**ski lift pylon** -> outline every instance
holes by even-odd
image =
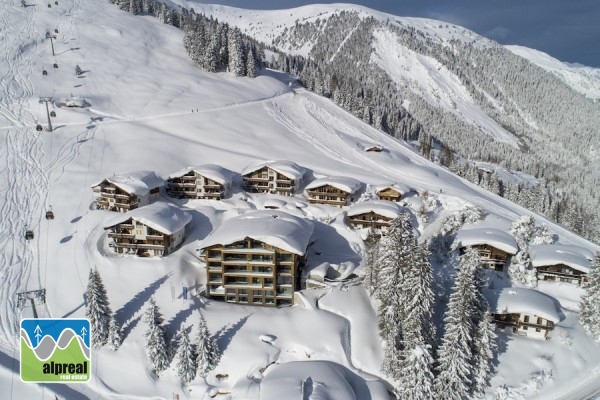
[[[40,132],[44,129],[43,128],[41,124],[37,124],[36,129],[36,131]]]

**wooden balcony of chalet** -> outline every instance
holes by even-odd
[[[509,327],[518,327],[525,326],[538,329],[536,328],[547,330],[554,330],[554,323],[551,321],[547,321],[544,325],[542,318],[538,317],[535,322],[525,321],[520,320],[520,314],[492,314],[492,322],[500,328]],[[525,316],[526,320],[530,317]]]

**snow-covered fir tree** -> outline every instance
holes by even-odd
[[[494,351],[496,347],[495,341],[496,335],[494,332],[494,326],[491,321],[491,317],[489,310],[485,310],[477,326],[476,336],[474,341],[473,350],[473,369],[472,392],[475,397],[482,398],[491,378],[492,368],[491,362],[494,356]]]
[[[164,320],[158,306],[151,297],[149,306],[146,311],[144,319],[147,326],[147,329],[145,333],[146,344],[145,348],[148,360],[150,371],[158,375],[161,372],[167,369],[169,365],[169,352],[167,344],[166,335],[163,325]]]
[[[467,248],[460,261],[459,268],[444,320],[444,332],[441,345],[438,351],[437,375],[434,382],[434,388],[435,398],[442,398],[450,400],[461,400],[469,397],[473,381],[473,363],[474,316],[480,315],[480,296],[476,282],[476,272],[480,265],[479,254],[473,248]]]
[[[199,376],[204,377],[211,371],[215,369],[220,360],[220,353],[217,344],[211,337],[205,320],[203,316],[201,316],[200,320],[198,333],[196,341],[196,346],[197,356],[196,360],[197,368],[197,372]]]
[[[123,336],[121,328],[113,315],[110,320],[109,325],[109,329],[107,341],[107,345],[111,350],[115,351],[119,349],[121,345],[123,340]]]
[[[238,28],[234,28],[229,30],[228,39],[228,58],[229,62],[228,67],[230,72],[234,73],[237,76],[241,76],[245,75],[246,66],[244,60],[244,46],[241,37],[241,33]]]
[[[596,341],[600,341],[600,253],[597,253],[588,276],[588,282],[584,285],[585,293],[581,296],[580,311],[580,320],[583,327],[588,334],[593,337]]]
[[[535,245],[539,245],[554,244],[554,237],[550,232],[546,224],[542,224],[541,226],[535,228],[535,232],[531,240],[530,244]]]
[[[97,349],[106,344],[109,334],[109,323],[112,316],[112,312],[110,308],[107,293],[97,268],[89,271],[88,282],[86,292],[86,309],[85,316],[90,320],[92,346]]]
[[[196,358],[197,357],[194,345],[190,341],[189,335],[186,329],[182,329],[178,335],[178,345],[176,354],[177,364],[177,373],[183,383],[187,383],[191,382],[195,378],[197,369]]]
[[[396,389],[397,395],[399,399],[408,400],[426,400],[433,399],[433,386],[434,376],[432,372],[433,368],[433,359],[431,355],[431,347],[423,343],[410,349],[403,350],[403,355],[402,368],[405,373],[400,379],[400,383]]]
[[[379,238],[371,231],[365,241],[365,246],[366,254],[363,260],[363,273],[364,271],[363,285],[368,294],[373,297],[377,296],[379,273],[380,267],[378,263],[379,243]]]
[[[511,231],[517,242],[519,249],[516,255],[512,257],[511,263],[508,269],[508,273],[512,281],[517,284],[527,287],[534,288],[537,286],[537,280],[536,271],[530,265],[529,245],[536,231],[535,221],[531,215],[523,215],[511,225]]]

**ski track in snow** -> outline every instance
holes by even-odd
[[[10,12],[6,8],[2,13],[2,39],[13,38],[12,44],[6,47],[7,51],[3,58],[8,71],[1,79],[0,119],[5,119],[10,126],[0,136],[3,143],[4,162],[1,168],[7,178],[7,188],[2,194],[0,209],[0,230],[4,233],[0,237],[0,274],[7,283],[0,286],[0,296],[7,299],[0,311],[0,328],[3,334],[0,340],[10,347],[14,346],[19,320],[16,298],[18,292],[43,288],[45,283],[45,271],[41,271],[47,245],[48,222],[40,218],[46,209],[51,182],[60,178],[67,164],[77,156],[79,148],[84,141],[93,137],[95,129],[86,130],[76,137],[69,140],[53,153],[52,148],[52,133],[38,133],[32,127],[37,123],[29,105],[32,98],[36,97],[39,90],[34,88],[31,78],[34,61],[46,55],[46,46],[37,45],[40,38],[45,32],[38,31],[35,25],[40,6],[22,8],[14,4],[4,4],[13,11],[27,14],[27,23],[21,26],[10,24]],[[82,5],[78,0],[70,4],[70,8],[58,19],[58,27],[64,15],[70,16],[74,9]],[[44,141],[50,141],[49,161],[44,164]],[[33,229],[35,237],[32,241],[25,241],[25,229]],[[38,307],[38,315],[49,317],[48,307]],[[73,18],[69,17],[69,32],[74,30]]]

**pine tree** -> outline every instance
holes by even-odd
[[[409,349],[403,350],[403,360],[401,368],[403,371],[396,391],[399,399],[408,400],[429,400],[433,398],[433,385],[434,377],[432,371],[433,359],[430,353],[430,345],[421,344]]]
[[[123,340],[121,328],[114,317],[110,318],[109,329],[107,343],[108,347],[112,350],[115,351],[119,349],[121,345]]]
[[[220,355],[218,347],[215,341],[211,337],[205,320],[203,316],[200,317],[199,329],[196,344],[197,357],[196,362],[198,370],[198,375],[205,377],[208,373],[216,368],[220,360]]]
[[[229,71],[237,76],[243,76],[245,71],[244,55],[244,51],[243,44],[241,37],[241,33],[238,28],[234,28],[229,30],[228,35],[228,51]]]
[[[580,318],[582,326],[587,333],[596,340],[600,342],[600,257],[600,253],[597,253],[588,276],[588,282],[584,285],[585,293],[581,296],[580,311]]]
[[[158,307],[152,297],[150,300],[150,305],[145,313],[145,322],[147,325],[147,329],[145,333],[146,343],[146,352],[149,363],[149,369],[157,375],[161,372],[168,368],[169,362],[169,358],[166,338],[164,329],[162,325],[164,321]]]
[[[366,253],[364,260],[363,270],[364,272],[363,286],[370,296],[377,296],[379,273],[379,264],[377,263],[379,252],[379,239],[371,232],[365,241]]]
[[[542,224],[541,226],[536,228],[534,235],[531,241],[531,244],[537,245],[554,244],[554,239],[552,235],[549,231],[547,224]]]
[[[438,364],[437,368],[438,374],[434,382],[434,388],[435,398],[442,398],[450,400],[460,400],[467,398],[471,389],[473,372],[472,357],[472,349],[474,328],[473,323],[473,316],[478,313],[476,306],[479,297],[475,279],[475,275],[480,263],[478,252],[469,247],[461,258],[459,268],[444,320],[444,333],[438,353]]]
[[[197,368],[196,359],[196,353],[193,345],[190,341],[189,334],[184,328],[178,335],[178,347],[176,357],[178,359],[177,368],[177,373],[183,383],[190,383],[195,377]]]
[[[472,392],[475,397],[483,398],[486,387],[489,385],[492,370],[491,366],[491,362],[494,356],[495,344],[494,340],[496,336],[489,312],[489,310],[485,310],[478,324],[476,336],[473,348],[473,367]]]
[[[96,269],[89,271],[88,282],[86,293],[86,317],[90,320],[92,346],[97,349],[106,344],[109,333],[109,322],[112,316],[112,312],[110,308],[106,291],[99,273]]]

